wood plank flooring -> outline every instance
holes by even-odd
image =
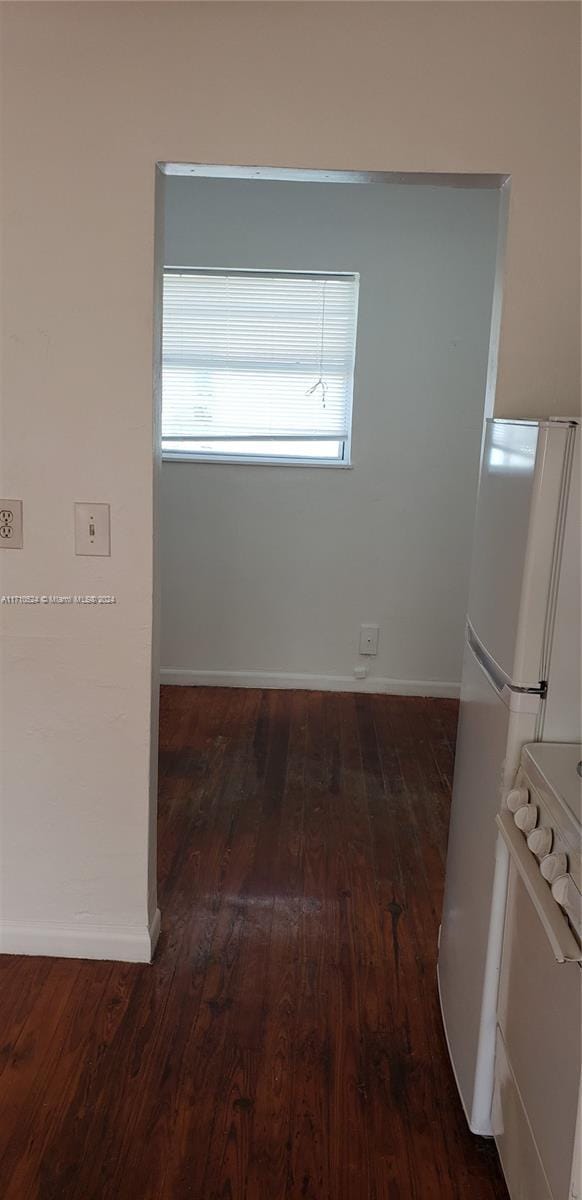
[[[161,698],[159,868],[163,931],[153,967],[10,957],[0,958],[0,1195],[7,1200],[502,1200],[507,1196],[492,1145],[467,1131],[447,1060],[434,981],[456,717],[455,702],[378,696],[220,689],[163,688]]]

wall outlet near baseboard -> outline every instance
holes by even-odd
[[[368,675],[368,665],[362,665],[354,667],[354,677],[357,679],[365,679]]]

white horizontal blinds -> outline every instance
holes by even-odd
[[[200,440],[268,438],[345,439],[349,434],[357,309],[357,279],[353,276],[315,276],[288,274],[165,271],[164,278],[163,327],[163,438],[169,440]]]

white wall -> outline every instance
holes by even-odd
[[[2,944],[12,948],[59,947],[61,929],[72,930],[70,945],[93,954],[97,944],[118,948],[127,931],[145,941],[153,903],[149,780],[153,603],[152,302],[155,161],[164,160],[413,171],[510,171],[513,179],[497,412],[511,414],[573,411],[579,404],[579,6],[574,3],[207,4],[175,3],[0,4],[2,71],[1,123],[2,311],[0,494],[24,499],[26,549],[3,556],[1,591],[116,592],[114,610],[2,609],[2,710],[0,755]],[[77,497],[111,502],[113,553],[110,560],[75,559],[71,549],[71,505]]]
[[[418,186],[292,183],[166,178],[166,265],[360,272],[360,291],[351,470],[165,462],[162,472],[161,551],[162,575],[162,678],[179,681],[254,682],[259,671],[267,683],[455,693],[460,671],[474,504],[482,426],[497,237],[499,192]],[[365,660],[371,671],[367,682],[354,685],[359,624],[369,621],[380,624],[379,655]]]

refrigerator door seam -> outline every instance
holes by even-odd
[[[561,487],[556,526],[556,530],[548,590],[548,596],[542,641],[540,671],[541,678],[547,681],[549,677],[551,653],[554,631],[565,530],[576,437],[576,426],[572,426],[568,431],[562,470]],[[543,721],[539,731],[540,738],[543,731]]]

